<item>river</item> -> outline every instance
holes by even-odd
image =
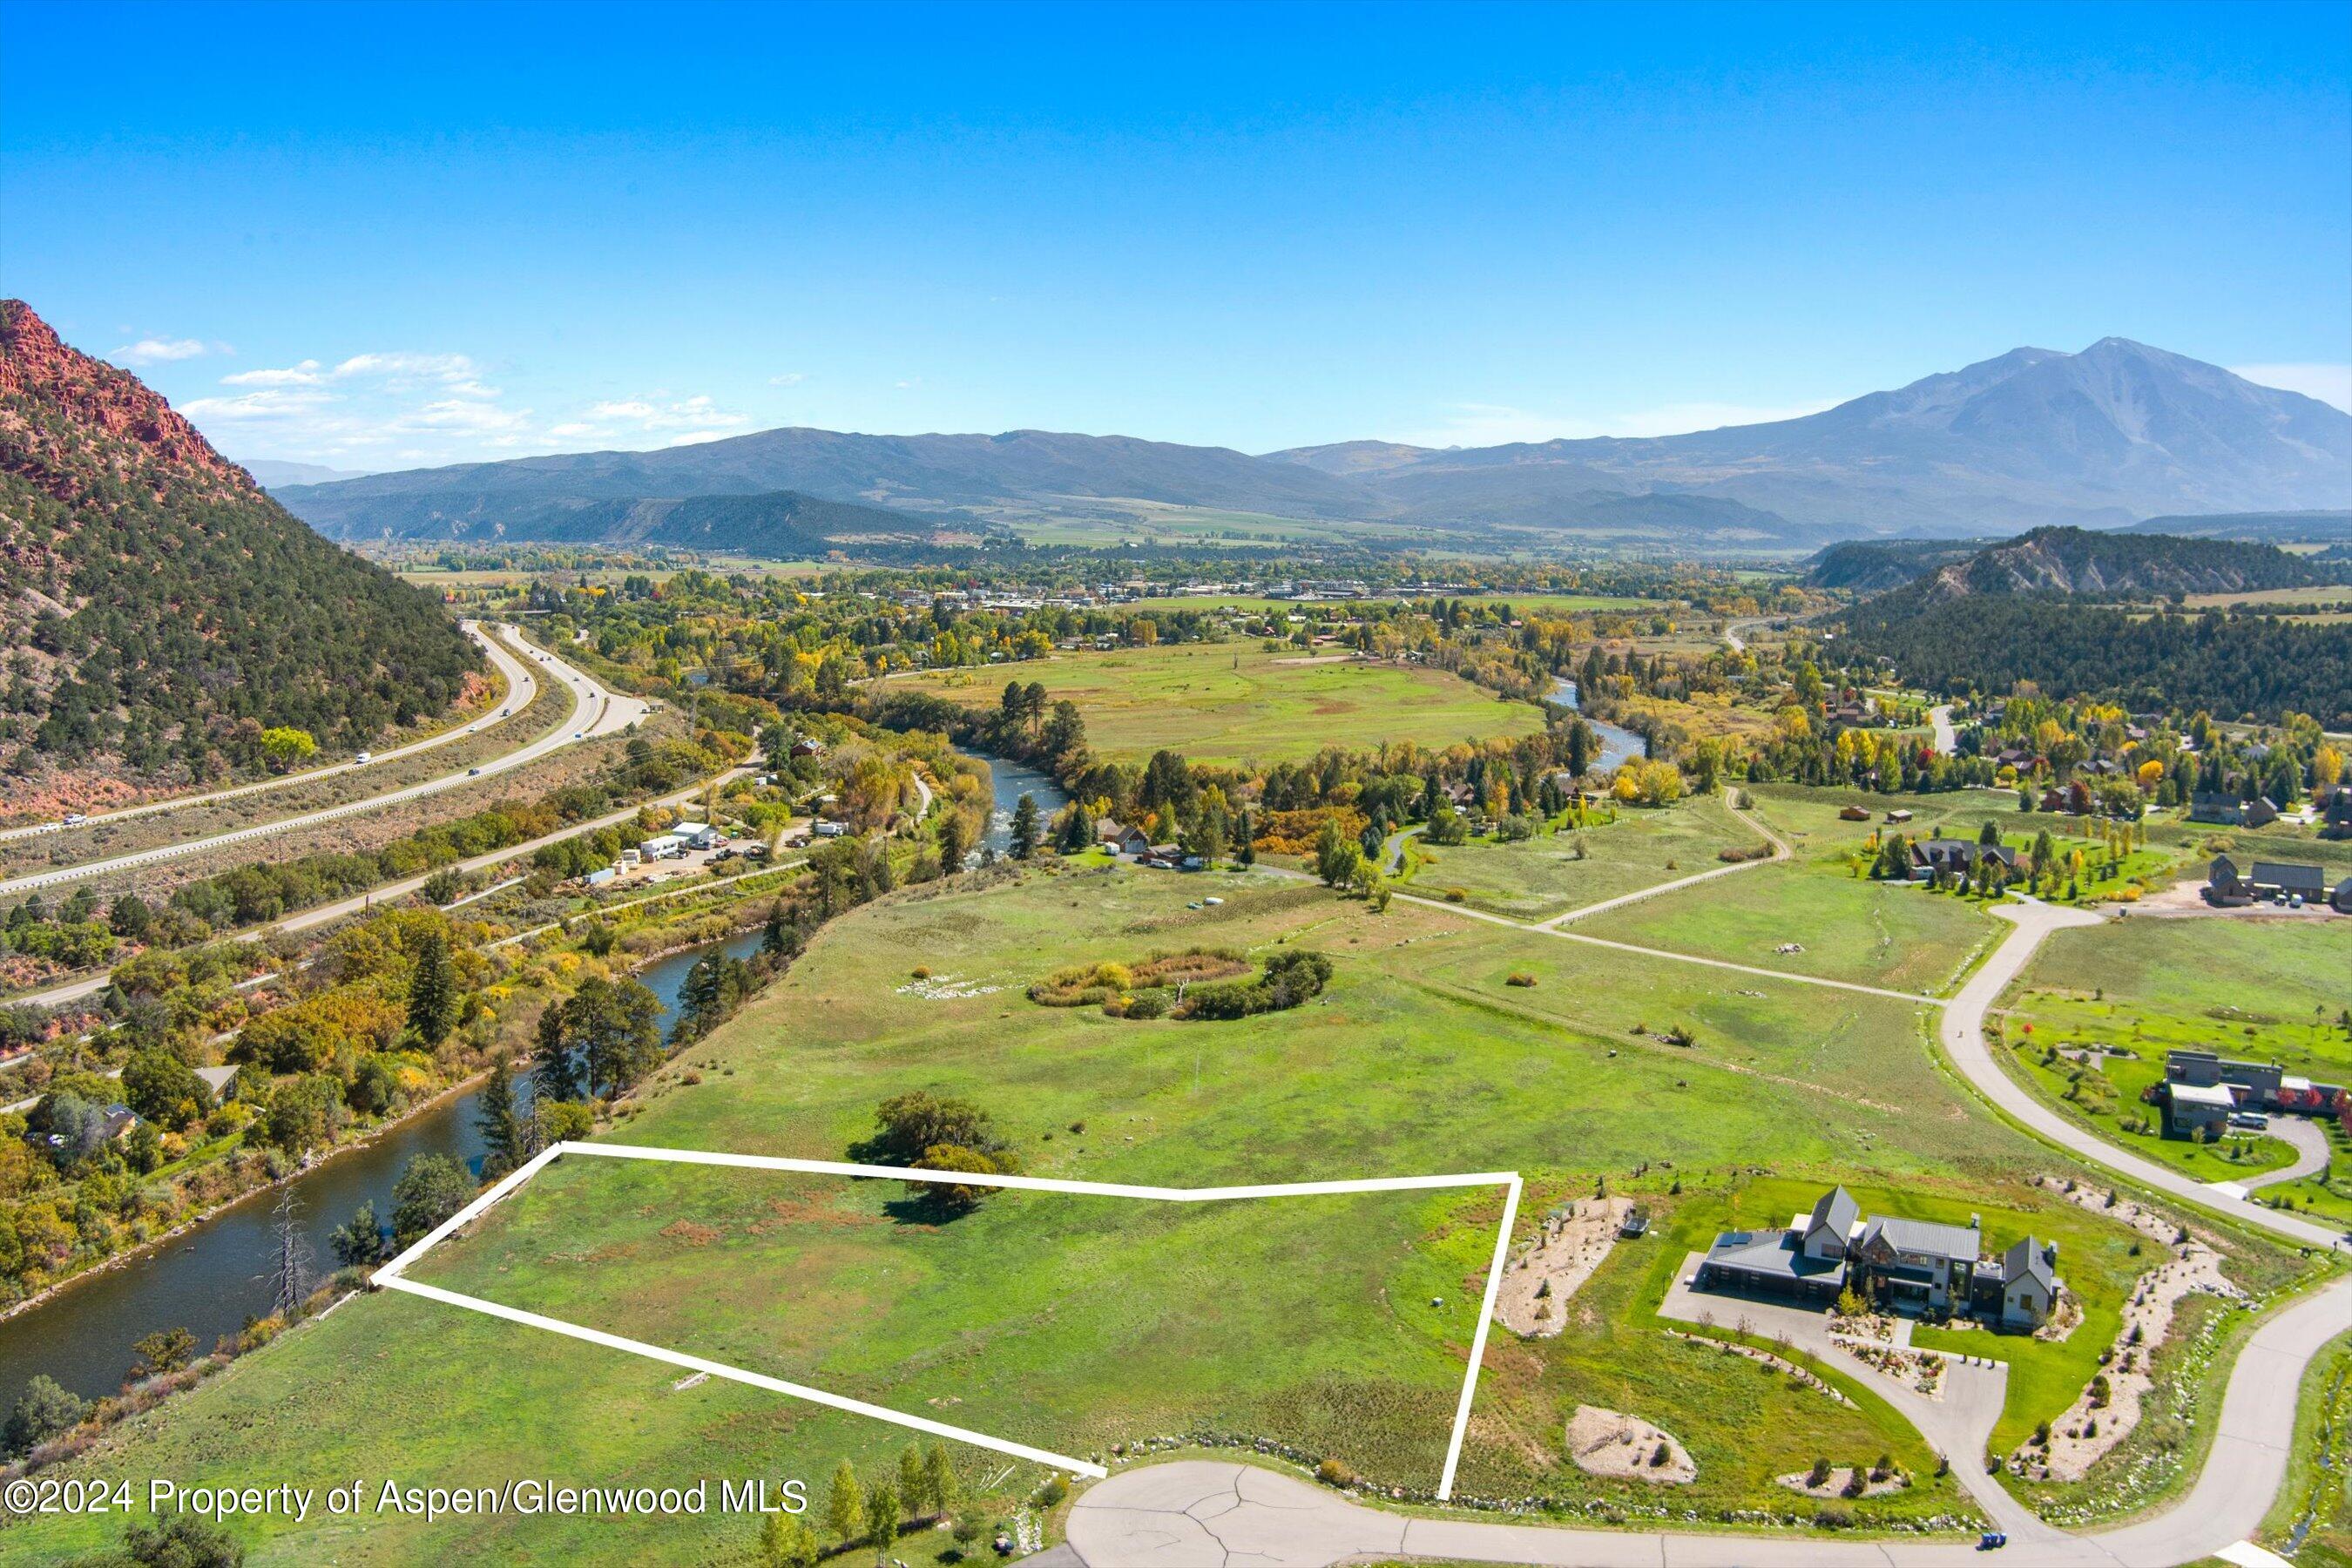
[[[989,764],[992,779],[992,809],[982,844],[1002,853],[1011,845],[1011,821],[1020,795],[1026,793],[1034,797],[1041,829],[1068,803],[1070,797],[1049,775],[1028,764],[973,752]]]
[[[38,1306],[0,1322],[0,1418],[12,1409],[30,1377],[43,1373],[85,1398],[113,1393],[135,1358],[131,1343],[154,1330],[184,1325],[204,1351],[269,1308],[270,1215],[280,1188],[254,1194],[150,1253],[78,1280]],[[334,1267],[329,1237],[364,1202],[373,1201],[380,1219],[390,1221],[392,1187],[412,1157],[426,1152],[456,1156],[478,1173],[485,1151],[477,1128],[478,1089],[467,1089],[383,1133],[371,1143],[324,1163],[293,1180],[314,1259],[322,1276]],[[1011,760],[988,758],[993,779],[992,816],[984,842],[1001,852],[1009,845],[1012,813],[1022,793],[1034,795],[1043,822],[1067,803],[1067,795],[1045,773]],[[637,974],[662,1003],[664,1030],[689,971],[708,947],[658,959]],[[753,930],[719,944],[739,957],[757,950],[762,933]]]
[[[281,1189],[270,1188],[250,1195],[153,1251],[75,1282],[33,1309],[0,1322],[0,1414],[13,1408],[31,1376],[45,1373],[85,1398],[113,1393],[135,1359],[131,1342],[157,1328],[190,1328],[203,1352],[270,1307],[271,1213]],[[427,1152],[456,1156],[478,1173],[485,1149],[477,1128],[479,1089],[471,1087],[387,1131],[364,1147],[343,1153],[295,1178],[291,1185],[304,1208],[303,1224],[320,1276],[335,1267],[328,1237],[364,1202],[373,1202],[380,1220],[390,1221],[392,1188],[412,1157]],[[664,1030],[690,969],[709,947],[660,958],[636,974],[662,1003]],[[763,933],[751,930],[719,944],[738,957],[756,952]]]
[[[1597,773],[1610,772],[1624,762],[1646,756],[1646,744],[1643,737],[1621,727],[1588,717],[1585,721],[1595,732],[1601,742],[1601,755],[1590,771]],[[1573,710],[1580,710],[1577,683],[1570,678],[1557,676],[1551,700]]]

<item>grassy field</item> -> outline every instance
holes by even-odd
[[[1494,1339],[1459,1481],[1466,1496],[1540,1498],[1580,1517],[1811,1516],[1814,1504],[1770,1482],[1814,1458],[1896,1457],[1923,1484],[1851,1507],[1864,1529],[1965,1510],[1908,1427],[1872,1399],[1851,1411],[1738,1359],[1669,1338],[1649,1310],[1691,1237],[1750,1208],[1786,1215],[1790,1191],[1843,1180],[1898,1212],[1984,1211],[1990,1225],[2066,1237],[2070,1277],[2130,1237],[2028,1185],[2059,1158],[1982,1115],[1931,1058],[1916,1007],[1559,942],[1401,900],[1381,915],[1318,889],[1234,872],[1177,878],[1106,868],[907,890],[840,920],[778,985],[667,1069],[615,1135],[628,1142],[838,1159],[868,1131],[877,1100],[908,1089],[967,1096],[992,1112],[1033,1174],[1175,1185],[1518,1169],[1531,1184],[1522,1222],[1604,1180],[1656,1205],[1662,1236],[1618,1248],[1553,1340]],[[1073,1451],[1191,1432],[1267,1438],[1341,1458],[1383,1483],[1423,1488],[1451,1405],[1499,1201],[1493,1194],[1152,1215],[1019,1197],[929,1230],[891,1215],[892,1188],[835,1189],[717,1173],[646,1173],[579,1160],[485,1223],[431,1277],[755,1365],[820,1369],[870,1398]],[[362,1296],[112,1436],[68,1473],[329,1482],[354,1475],[481,1483],[517,1474],[653,1482],[755,1474],[820,1480],[845,1455],[875,1475],[901,1444],[898,1431],[717,1382],[675,1390],[675,1371],[412,1298]],[[754,1532],[746,1520],[371,1519],[248,1527],[257,1562],[411,1561],[425,1554],[612,1561],[741,1556]],[[1129,1020],[1027,1002],[1024,987],[1059,966],[1194,945],[1313,948],[1334,959],[1332,985],[1303,1009],[1219,1024]],[[1701,1481],[1674,1493],[1590,1477],[1563,1460],[1560,1426],[1578,1403],[1632,1410],[1675,1434],[1700,1462]],[[86,1549],[115,1536],[116,1521],[42,1518],[0,1533],[0,1555]],[[964,1451],[969,1483],[996,1478],[1002,1462]],[[1016,1466],[993,1508],[1039,1479]]]
[[[1749,788],[1755,813],[1790,844],[1793,858],[1671,893],[1577,922],[1577,932],[1800,973],[1926,994],[1943,994],[2002,931],[1974,900],[1932,894],[1924,889],[1857,878],[1849,858],[1875,826],[1841,822],[1836,813],[1850,797],[1875,803],[1880,798],[1774,785]],[[1921,835],[1941,821],[1951,837],[1974,836],[1980,803],[1930,795],[1902,803],[1918,816],[1912,826]]]
[[[2288,1477],[2256,1540],[2276,1552],[2296,1552],[2294,1562],[2321,1568],[2344,1568],[2352,1563],[2352,1472],[2347,1471],[2347,1424],[2352,1424],[2352,1336],[2338,1339],[2311,1363],[2302,1381]]]
[[[1613,822],[1581,828],[1569,827],[1517,842],[1475,841],[1459,847],[1413,847],[1421,866],[1414,875],[1413,890],[1427,896],[1448,896],[1458,888],[1470,906],[1535,921],[1717,866],[1718,850],[1762,848],[1761,837],[1730,814],[1719,797],[1685,799],[1662,810],[1620,809]]]
[[[1012,675],[1043,683],[1053,700],[1078,703],[1094,749],[1122,759],[1139,760],[1162,748],[1179,750],[1193,763],[1297,762],[1328,745],[1371,749],[1385,742],[1410,740],[1434,746],[1499,734],[1527,734],[1543,728],[1543,713],[1532,704],[1507,701],[1447,672],[1420,667],[1350,661],[1343,653],[1266,652],[1257,641],[1238,640],[1064,656],[1022,666]],[[998,669],[972,674],[939,671],[896,683],[982,706],[998,702],[1008,671]]]
[[[2236,1180],[2290,1163],[2292,1152],[2275,1139],[2233,1135],[2218,1145],[2204,1147],[2157,1135],[2158,1110],[2140,1102],[2141,1091],[2162,1079],[2166,1051],[2189,1047],[2282,1064],[2287,1072],[2338,1083],[2352,1082],[2352,1038],[2336,1020],[2352,998],[2352,924],[2194,918],[2131,920],[2060,931],[2050,940],[2006,997],[2003,1032],[2011,1069],[2063,1110],[2119,1144],[2210,1181]],[[2352,1220],[2352,1189],[2309,1179],[2263,1192]],[[2064,1053],[2090,1047],[2104,1053],[2090,1061],[2076,1061]]]

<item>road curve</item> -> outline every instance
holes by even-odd
[[[1986,1042],[1982,1026],[1987,1012],[2025,966],[2046,936],[2056,930],[2103,923],[2105,917],[2090,911],[2021,900],[1991,911],[2017,927],[1945,1007],[1938,1031],[1945,1049],[1955,1066],[1984,1099],[2041,1137],[2139,1184],[2304,1245],[2331,1247],[2341,1232],[2219,1192],[2186,1174],[2118,1148],[2047,1107],[2000,1068]]]
[[[501,723],[526,709],[536,694],[537,683],[529,664],[512,654],[472,620],[462,620],[459,627],[476,641],[508,681],[508,693],[500,713],[447,728],[438,733],[377,754],[369,764],[349,762],[312,768],[196,795],[170,797],[91,816],[69,831],[98,827],[138,817],[160,815],[313,782],[407,757]],[[48,822],[0,829],[0,842],[68,831],[57,823]]]
[[[1074,1505],[1067,1529],[1069,1546],[1088,1568],[1221,1568],[1244,1559],[1258,1568],[1316,1568],[1363,1557],[1400,1556],[1587,1568],[1952,1568],[1985,1561],[1968,1542],[1851,1542],[1797,1536],[1624,1532],[1390,1515],[1289,1476],[1228,1462],[1188,1460],[1124,1471],[1091,1487]],[[2352,1330],[2352,1277],[2282,1307],[2257,1326],[2232,1368],[2205,1465],[2189,1493],[2158,1515],[2109,1531],[2076,1536],[2042,1533],[2014,1541],[1997,1561],[2021,1568],[2165,1568],[2201,1561],[2251,1537],[2260,1527],[2286,1474],[2301,1375],[2329,1342]],[[1994,911],[2017,927],[1944,1009],[1939,1034],[1954,1065],[1988,1100],[2049,1141],[2133,1180],[2301,1243],[2331,1247],[2336,1234],[2294,1216],[2218,1194],[2186,1176],[2116,1148],[2045,1108],[2000,1069],[1982,1037],[1984,1016],[2052,931],[2102,921],[2096,913],[2027,901]]]
[[[536,649],[525,649],[530,658],[569,686],[576,700],[569,717],[543,735],[473,770],[461,770],[418,784],[346,804],[205,837],[0,881],[0,899],[16,897],[55,886],[286,833],[412,801],[530,763],[566,745],[614,731],[640,720],[649,709],[643,700],[607,692],[591,678],[551,655]]]

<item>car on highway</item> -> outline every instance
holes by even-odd
[[[355,764],[365,764],[373,761],[372,752],[367,751],[359,752],[354,759]]]
[[[89,819],[86,814],[77,813],[68,813],[62,818],[62,826],[69,827],[84,825]]]
[[[468,776],[478,776],[481,773],[482,770],[478,765],[468,769]]]

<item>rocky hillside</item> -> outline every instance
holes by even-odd
[[[1931,571],[1965,559],[1981,546],[1976,542],[1887,540],[1843,542],[1824,548],[1804,563],[1808,585],[1871,595],[1901,586]]]
[[[2074,528],[2039,529],[1937,569],[1918,586],[1926,602],[1975,595],[2046,593],[2109,600],[2147,600],[2179,595],[2244,592],[2295,587],[2334,581],[2334,574],[2270,545],[2137,533],[2095,533]]]
[[[23,301],[0,301],[0,757],[10,817],[119,800],[261,766],[261,731],[276,726],[307,730],[323,750],[353,749],[446,708],[482,681],[477,652],[431,597],[330,544],[282,509],[135,376],[70,348]]]

